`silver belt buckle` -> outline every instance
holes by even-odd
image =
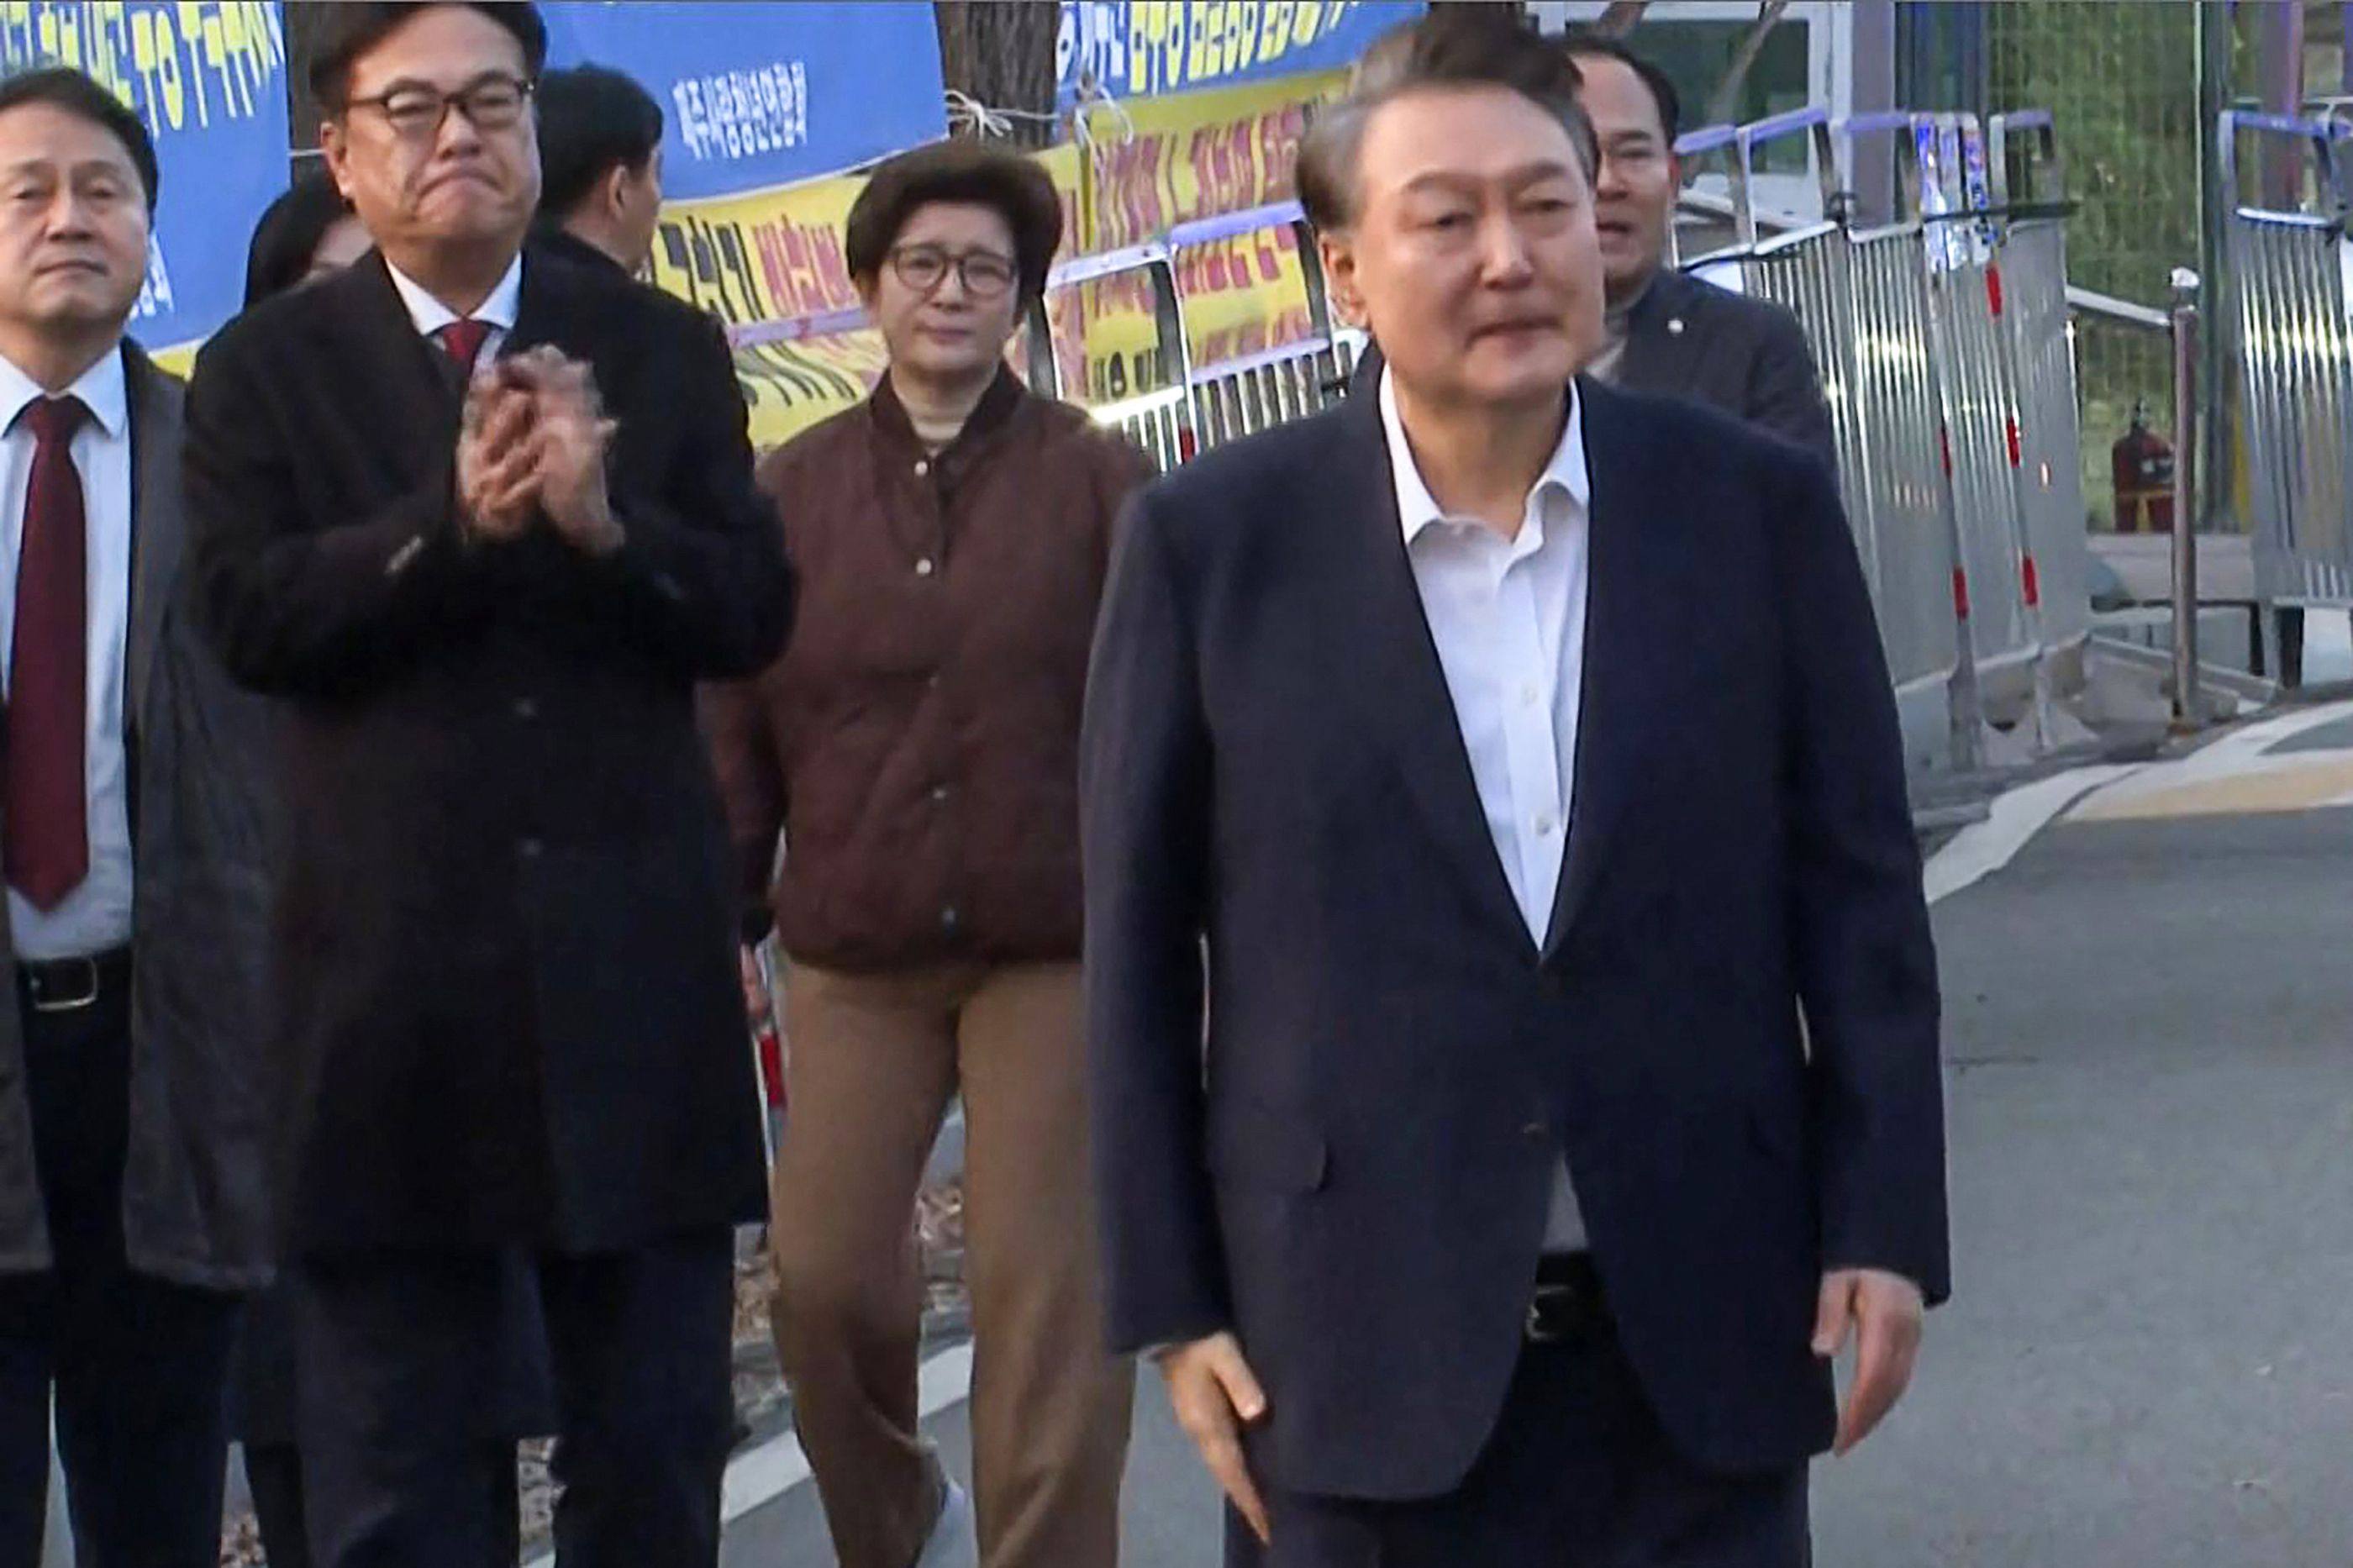
[[[96,958],[83,957],[44,963],[28,972],[32,1007],[36,1014],[51,1015],[80,1011],[94,1005],[100,992],[100,973]],[[85,975],[85,983],[77,994],[64,994],[50,992],[47,974],[70,965],[79,965]]]

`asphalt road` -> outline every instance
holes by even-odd
[[[1919,1382],[1894,1421],[1860,1455],[1817,1469],[1817,1560],[1827,1568],[2343,1568],[2353,1563],[2353,808],[2281,809],[2275,787],[2252,813],[2199,795],[2196,814],[2058,824],[2005,868],[1936,908],[1945,976],[1957,1298],[1932,1319]],[[1128,1568],[1207,1568],[1217,1561],[1215,1501],[1148,1384],[1141,1402],[1125,1506]],[[818,1568],[832,1562],[812,1489],[803,1485],[736,1521],[726,1552],[730,1568]],[[2353,728],[2343,724],[2284,747],[2299,765],[2353,761]],[[962,1411],[948,1408],[931,1426],[954,1468],[969,1473]]]

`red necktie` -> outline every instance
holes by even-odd
[[[492,329],[489,322],[462,317],[441,327],[435,334],[441,346],[464,374],[470,375]]]
[[[83,489],[70,452],[70,440],[90,412],[78,398],[41,398],[28,405],[21,416],[35,435],[16,574],[6,730],[5,841],[0,844],[8,882],[39,910],[53,909],[86,879],[90,865],[86,764],[88,637],[87,552]]]

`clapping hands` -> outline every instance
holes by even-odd
[[[605,418],[592,368],[548,346],[485,363],[469,385],[458,449],[458,491],[467,530],[477,540],[496,542],[518,540],[543,518],[565,542],[589,555],[604,555],[619,547],[624,532],[611,510],[605,469],[616,422]]]

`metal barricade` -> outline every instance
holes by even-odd
[[[2027,545],[2016,478],[2022,453],[2017,395],[1984,172],[1982,140],[1971,115],[1916,116],[1912,132],[1927,261],[1928,333],[1952,477],[1958,538],[1969,598],[1972,647],[1980,694],[1989,719],[2011,724],[2032,716],[2042,647],[2036,626],[2040,575]]]
[[[1295,245],[1310,320],[1310,336],[1192,370],[1188,377],[1192,416],[1201,447],[1212,447],[1313,414],[1343,397],[1362,343],[1361,334],[1335,330],[1313,231],[1297,202],[1285,202],[1180,225],[1170,231],[1167,242],[1173,253],[1275,230],[1288,232]],[[1181,313],[1183,269],[1178,270]]]
[[[1191,395],[1188,354],[1179,306],[1172,247],[1164,240],[1154,240],[1121,250],[1074,258],[1051,269],[1046,285],[1048,297],[1065,290],[1080,290],[1082,338],[1085,301],[1090,293],[1121,282],[1140,283],[1151,292],[1156,339],[1155,387],[1118,386],[1108,399],[1092,395],[1101,389],[1062,386],[1058,358],[1050,343],[1042,357],[1033,353],[1033,388],[1087,406],[1096,419],[1126,434],[1163,472],[1191,458],[1198,442]]]
[[[1736,267],[1742,290],[1788,307],[1806,330],[1831,415],[1842,495],[1872,596],[1902,719],[1907,758],[1915,768],[1967,767],[1979,761],[1974,668],[1963,656],[1952,493],[1940,447],[1942,413],[1926,345],[1927,283],[1918,216],[1871,232],[1842,222],[1849,204],[1826,187],[1823,209],[1842,221],[1805,221],[1773,234],[1757,207],[1749,177],[1757,147],[1778,137],[1803,135],[1812,140],[1814,165],[1828,188],[1836,180],[1829,117],[1811,109],[1744,127],[1699,131],[1677,144],[1685,160],[1724,152],[1729,158],[1731,247],[1692,259],[1693,268]]]
[[[2046,110],[1992,115],[1987,121],[1988,170],[1994,208],[2000,215],[1997,276],[2009,333],[2021,437],[2019,458],[2013,468],[2032,574],[2027,583],[2048,675],[2060,692],[2078,691],[2084,685],[2084,652],[2091,631],[2087,516],[2082,483],[2080,400],[2067,291],[2065,220],[2071,211],[2052,117]]]
[[[2219,116],[2218,139],[2226,234],[2222,322],[2242,378],[2257,592],[2266,608],[2353,605],[2353,299],[2348,299],[2345,171],[2336,145],[2353,132],[2342,123],[2232,110]],[[2287,171],[2295,192],[2275,191],[2269,205],[2249,205],[2240,176],[2242,138],[2260,138],[2297,159]],[[2266,639],[2277,638],[2276,616],[2263,615]],[[2274,645],[2265,668],[2280,668]]]

